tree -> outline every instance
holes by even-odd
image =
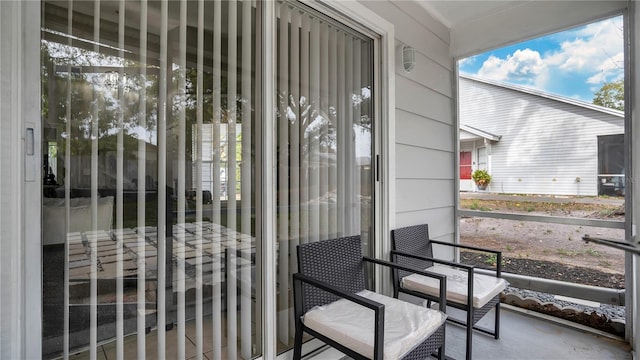
[[[594,95],[593,103],[602,106],[623,111],[624,109],[624,84],[623,80],[619,80],[612,82],[605,82],[603,85]]]

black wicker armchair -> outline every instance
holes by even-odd
[[[415,272],[434,279],[443,287],[438,300],[446,303],[446,280],[444,276],[429,273],[385,261],[362,256],[360,235],[298,245],[298,273],[293,275],[295,319],[295,336],[294,359],[301,359],[303,332],[310,334],[355,359],[424,359],[437,352],[439,359],[444,359],[446,313],[412,304],[367,290],[365,263],[382,265],[410,272]]]
[[[466,344],[466,359],[472,359],[472,339],[473,329],[492,335],[499,340],[500,306],[500,293],[507,287],[507,282],[501,278],[502,262],[502,255],[500,251],[430,240],[426,223],[392,230],[392,261],[404,266],[408,266],[447,276],[447,305],[466,311],[466,322],[449,316],[449,321],[466,326],[467,335]],[[473,266],[433,258],[433,244],[479,251],[496,255],[496,276],[476,274]],[[398,297],[400,292],[423,298],[429,301],[438,302],[438,284],[433,282],[428,278],[393,269],[394,296]],[[477,327],[476,323],[495,306],[495,323],[493,331]]]

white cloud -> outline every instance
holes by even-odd
[[[504,58],[499,58],[492,55],[483,64],[477,74],[490,79],[502,81],[507,81],[534,86],[542,90],[555,79],[578,76],[585,78],[588,84],[599,85],[607,81],[613,81],[623,77],[623,46],[622,17],[617,17],[582,27],[578,29],[554,35],[554,39],[561,39],[560,48],[543,54],[531,49],[518,50]]]
[[[507,56],[506,59],[501,59],[492,55],[484,62],[478,73],[480,76],[495,80],[504,81],[513,81],[521,83],[533,84],[538,76],[543,72],[546,66],[542,60],[539,52],[527,48],[523,50],[517,50],[512,54]]]
[[[468,65],[473,65],[476,61],[478,56],[476,55],[474,56],[473,56],[465,58],[459,60],[458,63],[459,68],[461,68]]]
[[[551,66],[557,66],[559,70],[580,73],[590,76],[590,83],[600,83],[604,81],[610,81],[619,76],[623,71],[623,38],[621,18],[615,18],[585,26],[585,27],[568,33],[568,40],[562,42],[560,50],[549,55],[545,60]]]
[[[593,75],[587,79],[587,83],[592,84],[599,84],[603,83],[607,81],[613,81],[624,78],[623,68],[624,60],[624,56],[623,52],[619,52],[613,56],[604,60],[600,67],[601,71]]]

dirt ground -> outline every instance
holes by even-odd
[[[502,250],[504,271],[533,276],[612,288],[624,288],[624,252],[613,248],[583,241],[582,237],[587,234],[593,237],[624,240],[624,230],[603,228],[473,217],[461,219],[460,227],[461,243]],[[623,206],[603,202],[591,201],[587,203],[565,199],[561,202],[527,201],[525,197],[514,200],[466,199],[462,197],[461,202],[461,209],[568,217],[577,217],[595,219],[624,220]],[[489,266],[495,263],[495,258],[480,254],[462,253],[463,259],[479,266]]]

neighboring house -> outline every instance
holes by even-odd
[[[460,187],[461,191],[477,191],[471,179],[472,170],[487,169],[493,178],[486,191],[504,193],[570,195],[624,195],[624,113],[581,101],[549,94],[523,87],[496,82],[462,74],[459,81],[460,87]]]

